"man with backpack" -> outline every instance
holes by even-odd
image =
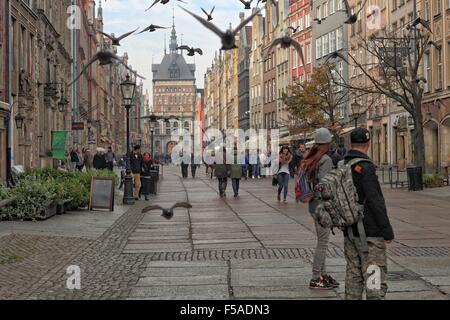
[[[351,149],[346,156],[344,162],[348,164],[352,163],[352,171],[353,181],[357,191],[359,204],[364,205],[363,227],[367,243],[366,251],[363,237],[360,237],[360,228],[354,223],[349,230],[344,230],[345,241],[344,250],[347,263],[346,280],[346,300],[362,299],[364,288],[368,300],[384,299],[388,288],[386,283],[387,267],[386,244],[390,244],[394,238],[394,233],[388,217],[385,202],[376,172],[376,168],[367,155],[370,145],[370,132],[363,128],[357,128],[351,134]],[[361,158],[361,162],[353,163]]]

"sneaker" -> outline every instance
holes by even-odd
[[[278,202],[281,202],[281,196],[278,196],[277,200],[278,198]]]
[[[327,290],[331,290],[334,288],[322,275],[320,278],[316,279],[312,279],[309,286],[311,288],[309,289]]]
[[[331,285],[335,288],[339,287],[340,285],[340,283],[329,275],[323,275],[322,277]]]

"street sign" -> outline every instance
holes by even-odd
[[[73,122],[72,125],[72,130],[75,131],[80,131],[84,130],[84,122]]]

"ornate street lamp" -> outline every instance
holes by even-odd
[[[60,113],[64,113],[66,110],[66,108],[69,103],[69,102],[66,98],[62,89],[61,92],[61,98],[59,102],[58,103],[58,109]]]
[[[355,100],[351,105],[353,118],[354,118],[354,122],[355,130],[358,126],[358,120],[360,116],[361,108],[362,107],[361,104],[358,103],[356,99]]]
[[[24,119],[25,120],[24,116],[23,116],[19,113],[15,118],[16,127],[19,131],[20,130],[23,128]]]
[[[123,203],[127,205],[134,205],[133,186],[133,179],[131,175],[131,168],[130,141],[130,110],[135,93],[136,83],[130,80],[130,75],[127,75],[126,80],[121,83],[121,88],[123,100],[124,107],[126,108],[126,116],[127,122],[126,126],[127,142],[127,160],[126,175],[124,179],[124,192]]]

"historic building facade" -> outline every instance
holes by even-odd
[[[263,125],[263,92],[264,88],[263,77],[263,61],[262,57],[263,39],[265,32],[265,18],[261,13],[252,18],[252,39],[250,57],[249,77],[250,97],[250,124],[253,129],[260,129]]]
[[[155,131],[155,153],[162,154],[170,154],[176,142],[172,140],[172,134],[176,129],[183,128],[190,131],[193,129],[193,121],[195,117],[196,86],[195,79],[195,65],[187,63],[184,57],[177,49],[178,46],[177,35],[174,24],[172,30],[169,52],[165,52],[164,56],[160,64],[153,64],[152,68],[153,76],[153,107],[152,112],[159,116],[172,117],[173,119],[168,122],[161,121],[156,124]]]
[[[238,115],[238,126],[245,131],[250,128],[250,95],[249,80],[250,56],[252,40],[252,26],[246,26],[240,33],[240,37],[238,53]],[[241,12],[240,17],[241,21],[245,18],[245,14]]]

